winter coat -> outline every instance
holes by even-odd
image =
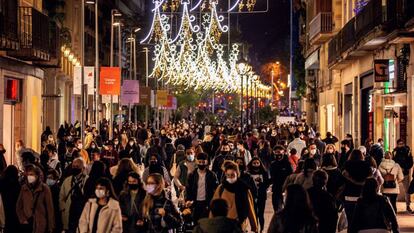
[[[115,199],[110,198],[107,205],[103,206],[99,213],[99,217],[97,223],[97,229],[96,233],[122,233],[122,221],[121,210],[118,201],[114,200]],[[79,233],[91,233],[93,228],[94,220],[98,207],[97,198],[91,198],[85,205],[84,210],[83,208],[82,214],[79,220],[79,228],[78,226]]]
[[[356,201],[359,196],[360,196],[362,188],[366,179],[367,178],[372,175],[372,170],[369,164],[365,161],[356,160],[358,161],[347,161],[345,164],[345,169],[343,173],[345,180],[345,184],[343,192],[343,197],[347,200],[352,201]]]
[[[312,187],[313,186],[313,182],[312,178],[314,170],[309,170],[305,176],[305,173],[303,172],[298,174],[295,179],[294,184],[298,184],[300,185],[306,190]]]
[[[135,195],[134,202],[132,202],[132,198],[131,193],[130,191],[126,192],[122,191],[119,198],[119,202],[121,210],[122,216],[127,218],[127,220],[123,222],[123,232],[126,233],[132,233],[136,231],[137,230],[136,223],[139,219],[142,219],[142,211],[141,206],[145,197],[146,193],[144,190],[138,190],[138,193]]]
[[[278,213],[273,215],[267,232],[270,233],[286,233],[287,231],[285,228],[285,223],[284,218],[282,215],[282,211]],[[318,233],[318,231],[317,222],[313,219],[308,221],[304,223],[304,225],[300,230],[295,232],[296,233]]]
[[[295,148],[298,153],[301,153],[304,147],[305,148],[306,148],[306,144],[305,141],[304,141],[299,138],[295,138],[292,142],[290,142],[287,148],[288,152],[289,151],[293,148]]]
[[[211,218],[206,218],[199,220],[198,225],[193,229],[193,233],[242,233],[239,223],[235,220],[225,217],[215,217]]]
[[[318,228],[319,228],[319,232],[324,233],[335,233],[337,224],[338,217],[338,213],[335,199],[330,193],[320,188],[312,187],[307,190],[309,195],[310,200],[315,214],[319,221]]]
[[[399,164],[403,171],[404,176],[405,175],[409,175],[409,171],[413,166],[413,157],[408,146],[403,146],[405,147],[398,147],[394,149],[393,154],[393,160]]]
[[[21,189],[20,194],[17,201],[16,207],[16,211],[20,224],[22,224],[26,222],[30,222],[31,217],[33,220],[33,233],[39,233],[52,232],[55,225],[54,210],[51,191],[47,185],[43,183],[41,183],[36,186],[32,192],[31,188],[26,184],[24,184]]]
[[[190,174],[188,179],[188,183],[186,187],[186,192],[187,196],[186,199],[190,201],[197,201],[197,197],[198,183],[199,178],[198,169],[197,169],[192,173]],[[206,200],[209,204],[211,200],[218,185],[218,181],[216,176],[212,171],[208,170],[206,170],[205,180]]]
[[[288,159],[284,159],[280,161],[276,160],[271,164],[270,171],[270,175],[272,183],[272,191],[275,193],[282,193],[283,184],[284,184],[286,179],[293,171],[290,163]]]
[[[69,225],[69,218],[71,202],[72,180],[73,176],[69,176],[69,177],[65,179],[61,187],[61,188],[59,196],[59,207],[61,211],[62,217],[63,230],[64,229],[68,229]],[[83,186],[84,186],[87,180],[88,176],[85,176],[83,182]]]
[[[394,175],[396,186],[395,188],[384,188],[383,184],[381,187],[382,189],[382,193],[387,194],[399,194],[400,192],[399,186],[398,183],[403,181],[404,177],[402,170],[398,163],[397,164],[394,160],[388,159],[383,159],[378,169],[383,177],[387,174],[389,174]]]
[[[372,200],[367,200],[363,198],[359,198],[357,202],[351,223],[349,227],[348,232],[352,233],[356,233],[361,230],[376,229],[382,229],[393,230],[393,232],[398,232],[398,224],[397,220],[396,215],[387,197],[379,195]]]

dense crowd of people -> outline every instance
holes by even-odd
[[[21,232],[26,233],[92,233],[143,232],[154,233],[185,232],[206,233],[235,232],[304,233],[332,233],[346,229],[352,233],[367,233],[398,232],[397,209],[397,197],[402,191],[405,195],[406,210],[411,214],[410,195],[413,191],[412,177],[413,158],[409,147],[400,139],[394,151],[384,151],[382,138],[376,144],[369,138],[363,146],[356,148],[351,134],[341,141],[329,132],[323,140],[320,133],[303,123],[278,124],[270,123],[242,130],[237,124],[212,125],[196,124],[185,121],[167,124],[159,130],[139,124],[127,123],[121,127],[114,125],[113,136],[109,134],[108,122],[102,121],[100,129],[86,125],[83,133],[79,123],[62,125],[55,134],[47,127],[41,136],[42,149],[39,153],[25,146],[23,141],[17,141],[15,147],[14,164],[7,164],[4,158],[6,151],[0,143],[0,232],[9,233]],[[270,223],[265,224],[265,211],[267,198],[271,193],[274,215]],[[400,191],[400,182],[404,188]]]

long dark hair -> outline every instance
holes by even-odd
[[[377,196],[378,198],[378,183],[376,179],[374,178],[367,178],[364,185],[362,189],[361,196],[363,200],[372,201],[376,199]]]
[[[107,189],[109,193],[109,197],[113,199],[118,200],[118,199],[115,193],[111,180],[105,177],[101,177],[103,178],[98,179],[96,183],[95,187],[98,185],[103,186]]]
[[[300,185],[296,184],[292,184],[287,187],[287,191],[286,202],[285,206],[279,214],[282,219],[283,224],[285,227],[285,232],[298,232],[307,224],[312,223],[316,223],[317,220],[313,213],[309,198],[307,193],[304,188]]]
[[[304,176],[307,177],[309,176],[309,171],[316,170],[317,167],[316,164],[315,160],[313,158],[309,158],[305,160],[304,164],[304,168],[303,173],[304,171]]]

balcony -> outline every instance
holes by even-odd
[[[332,17],[332,12],[321,12],[312,19],[309,25],[309,35],[310,43],[313,44],[321,44],[329,40],[329,39],[332,35],[333,26]]]
[[[47,61],[33,62],[40,67],[47,68],[59,68],[60,66],[61,51],[60,32],[60,27],[53,21],[49,21],[49,36],[48,47],[48,51],[50,55],[50,60]]]
[[[337,65],[340,67],[347,64],[347,60],[351,60],[356,57],[365,55],[379,48],[388,41],[392,41],[396,36],[398,31],[403,26],[402,0],[371,0],[356,16],[346,23],[342,29],[334,37],[329,44],[329,51],[328,60],[330,66]]]
[[[0,0],[0,50],[17,50],[19,46],[18,40],[17,21],[18,4],[17,0]]]
[[[10,51],[7,53],[8,55],[22,60],[29,61],[50,61],[50,46],[49,28],[50,22],[48,16],[31,7],[19,7],[19,14],[20,24],[18,28],[19,32],[20,49],[16,51]]]

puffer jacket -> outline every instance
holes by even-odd
[[[382,193],[387,194],[399,194],[400,192],[399,186],[398,183],[403,181],[404,177],[402,170],[398,163],[397,164],[394,160],[388,159],[383,159],[378,169],[383,177],[388,173],[394,175],[396,186],[395,188],[384,188],[383,184],[382,187]]]

